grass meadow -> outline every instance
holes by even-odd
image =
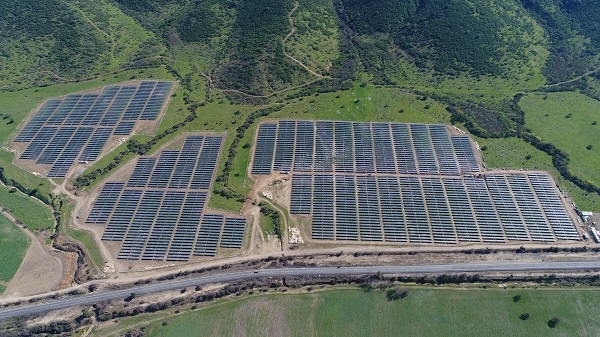
[[[29,246],[29,239],[19,228],[8,219],[2,215],[0,215],[0,282],[8,283],[17,271],[24,257]],[[0,294],[5,290],[5,285],[0,284]]]
[[[572,172],[586,180],[591,181],[596,185],[600,185],[600,126],[600,102],[581,94],[573,92],[563,92],[561,93],[548,93],[532,94],[522,98],[520,104],[526,114],[526,126],[542,139],[554,144],[569,154],[570,158],[569,168]]]
[[[17,191],[12,191],[3,186],[0,186],[0,204],[5,208],[31,230],[42,230],[51,229],[55,223],[50,208],[34,198],[27,196]]]
[[[161,317],[146,329],[147,336],[368,336],[594,336],[600,327],[600,323],[595,319],[600,313],[600,308],[597,304],[600,299],[600,292],[586,289],[487,289],[409,288],[407,298],[388,302],[384,291],[377,290],[369,292],[356,289],[338,289],[310,293],[257,295],[221,301],[212,306],[166,319]],[[556,328],[548,328],[548,321],[556,316],[561,320]],[[529,313],[529,319],[523,321],[519,316],[524,313]],[[521,294],[521,300],[514,302],[513,297]]]

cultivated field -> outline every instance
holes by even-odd
[[[600,327],[596,318],[600,312],[596,302],[600,299],[600,293],[592,290],[534,289],[457,289],[409,288],[408,297],[394,301],[387,301],[384,291],[365,292],[357,289],[333,290],[311,293],[250,296],[236,301],[227,301],[212,307],[154,323],[147,330],[150,336],[359,336],[483,336],[594,336]],[[555,316],[561,321],[553,330],[546,323]],[[530,318],[524,321],[518,317],[524,313],[530,313]],[[523,297],[515,303],[513,297],[518,294]]]
[[[4,291],[6,286],[18,269],[29,246],[29,240],[26,235],[13,224],[4,216],[0,215],[0,294]]]

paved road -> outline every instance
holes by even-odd
[[[128,297],[133,292],[137,294],[145,294],[178,289],[199,285],[225,282],[262,277],[277,277],[311,275],[349,275],[372,274],[380,272],[384,274],[417,274],[424,273],[509,272],[544,271],[595,270],[600,269],[600,261],[592,262],[556,262],[473,264],[400,266],[378,266],[356,267],[320,267],[267,269],[219,274],[210,276],[201,276],[189,279],[171,280],[149,285],[144,285],[122,290],[118,290],[102,293],[85,295],[72,298],[66,298],[44,303],[0,310],[0,321],[20,316],[34,314],[81,305],[91,305],[98,302]]]

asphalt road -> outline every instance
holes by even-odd
[[[206,284],[227,282],[262,277],[277,277],[311,275],[350,275],[373,274],[380,272],[386,274],[456,273],[506,272],[592,270],[600,270],[600,261],[592,262],[551,262],[517,263],[460,264],[448,265],[386,266],[346,267],[337,268],[331,267],[289,268],[255,270],[220,274],[209,276],[201,276],[187,279],[169,280],[154,284],[137,286],[132,288],[60,299],[54,301],[0,310],[0,321],[21,316],[35,314],[82,305],[90,305],[103,301],[124,298],[133,293],[137,295],[180,289]]]

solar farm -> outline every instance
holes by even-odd
[[[187,261],[194,257],[216,256],[218,249],[227,248],[238,249],[242,248],[246,226],[246,218],[206,212],[206,204],[220,154],[224,137],[220,135],[187,135],[181,150],[164,150],[156,157],[139,157],[127,181],[105,183],[87,217],[86,223],[95,226],[105,226],[102,241],[122,243],[117,258],[126,260]]]
[[[174,82],[162,81],[141,81],[126,85],[115,85],[107,86],[99,93],[86,93],[70,94],[61,99],[52,99],[45,102],[14,139],[14,144],[19,154],[16,163],[29,170],[51,178],[65,178],[75,163],[86,163],[97,160],[105,148],[113,140],[129,136],[140,123],[156,121],[167,102]]]
[[[443,125],[384,123],[364,123],[333,121],[301,121],[284,120],[277,122],[264,122],[259,126],[250,171],[256,177],[281,173],[292,177],[291,195],[289,201],[290,214],[309,217],[311,222],[310,235],[313,240],[432,244],[536,242],[579,241],[580,236],[551,177],[545,172],[512,172],[484,170],[478,159],[472,142],[468,136]]]

